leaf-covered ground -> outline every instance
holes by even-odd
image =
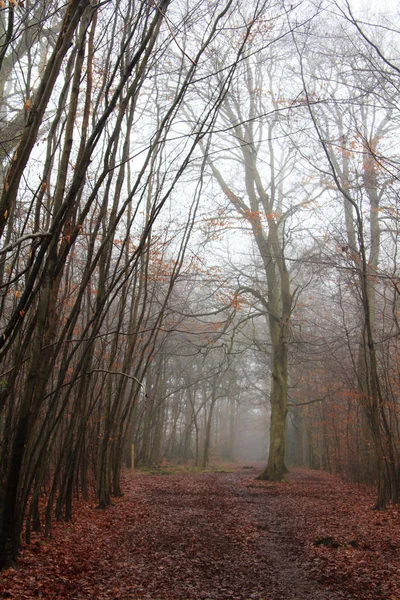
[[[91,503],[78,503],[73,524],[55,526],[53,539],[47,540],[37,537],[31,546],[23,550],[18,571],[10,570],[0,574],[0,598],[69,600],[199,599],[328,600],[400,600],[400,511],[392,507],[383,512],[372,511],[373,492],[363,487],[343,483],[339,478],[318,472],[294,470],[286,483],[272,484],[255,481],[256,470],[239,468],[234,472],[156,475],[144,473],[125,474],[125,495],[106,511],[99,511]]]

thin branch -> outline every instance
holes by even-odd
[[[110,371],[106,369],[92,369],[91,371],[87,371],[86,373],[87,375],[92,374],[96,372],[100,372],[113,375],[120,375],[135,381],[135,382],[143,388],[144,388],[144,384],[141,382],[135,377],[127,374],[120,371]]]
[[[32,239],[47,237],[52,237],[53,234],[50,232],[38,232],[36,233],[26,234],[14,242],[8,244],[0,250],[0,255],[3,254],[10,252],[15,248],[23,243],[24,241]]]

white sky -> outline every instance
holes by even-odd
[[[382,0],[378,2],[375,0],[349,0],[350,5],[357,16],[365,11],[371,14],[378,13],[398,15],[399,13],[399,5],[398,0]]]

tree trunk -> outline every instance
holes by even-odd
[[[257,479],[261,480],[278,481],[282,481],[287,470],[285,463],[286,431],[287,398],[288,354],[286,326],[284,326],[279,333],[279,338],[273,346],[273,360],[272,383],[270,399],[271,405],[270,442],[268,461],[266,467]]]

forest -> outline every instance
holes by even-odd
[[[319,470],[374,489],[373,505],[381,510],[400,501],[400,273],[398,264],[400,225],[400,19],[395,4],[370,8],[344,0],[67,0],[0,0],[0,570],[16,565],[20,548],[39,531],[49,537],[59,521],[71,522],[76,502],[94,497],[100,510],[111,506],[122,494],[121,482],[126,468],[189,464],[200,469],[219,461],[263,462],[257,485],[283,481],[291,467]]]

